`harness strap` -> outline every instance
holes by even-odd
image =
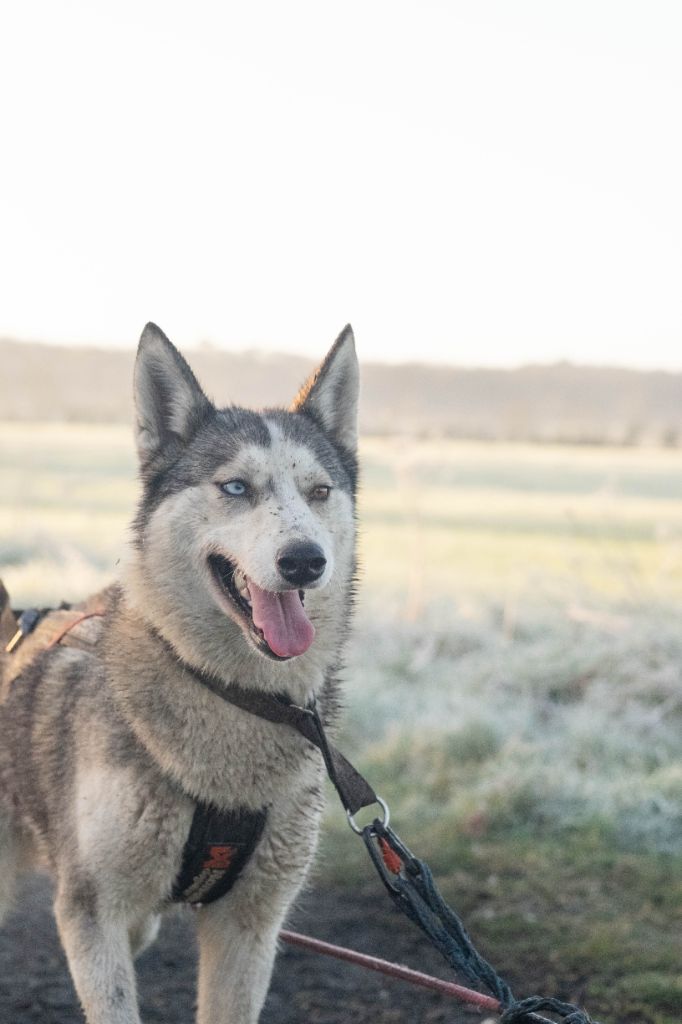
[[[60,644],[63,639],[78,625],[84,621],[93,618],[104,617],[106,611],[98,609],[93,611],[84,612],[79,615],[72,621],[66,624],[51,640],[45,649],[49,650]]]
[[[259,691],[245,689],[236,684],[225,685],[206,674],[186,666],[199,682],[224,700],[256,716],[276,724],[285,724],[293,728],[321,751],[329,778],[335,787],[343,805],[350,814],[354,814],[362,808],[377,803],[377,796],[373,788],[336,747],[329,742],[314,699],[305,707],[294,704],[283,694],[274,695]]]
[[[218,899],[231,889],[251,856],[261,836],[266,821],[267,811],[223,811],[199,801],[195,810],[189,835],[184,848],[182,866],[172,892],[172,901],[206,905]],[[244,689],[236,684],[226,685],[182,662],[186,670],[204,686],[222,699],[245,711],[270,722],[290,726],[321,751],[328,775],[349,815],[378,801],[372,787],[336,748],[329,743],[314,700],[306,708],[295,705],[284,695],[274,695]]]

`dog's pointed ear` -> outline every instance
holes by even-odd
[[[359,367],[355,349],[354,335],[351,326],[346,325],[323,361],[303,386],[292,405],[292,410],[310,415],[337,443],[350,452],[356,452],[358,428]]]
[[[136,415],[136,441],[141,465],[144,470],[163,452],[172,458],[176,455],[180,445],[190,439],[212,408],[185,359],[155,324],[148,323],[141,334],[134,371],[134,391]]]

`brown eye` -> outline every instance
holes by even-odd
[[[326,501],[328,498],[332,487],[325,485],[316,486],[311,493],[311,499],[317,501]]]

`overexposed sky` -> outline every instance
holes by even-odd
[[[519,0],[243,2],[128,0],[25,0],[1,5],[0,31],[0,337],[132,346],[146,320],[155,319],[178,344],[271,348],[318,355],[348,319],[354,325],[362,358],[496,365],[558,360],[682,368],[682,5],[676,0]]]

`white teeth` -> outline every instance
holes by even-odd
[[[251,597],[248,585],[248,581],[246,576],[240,569],[236,569],[233,578],[234,585],[240,597],[250,605],[251,605]]]

